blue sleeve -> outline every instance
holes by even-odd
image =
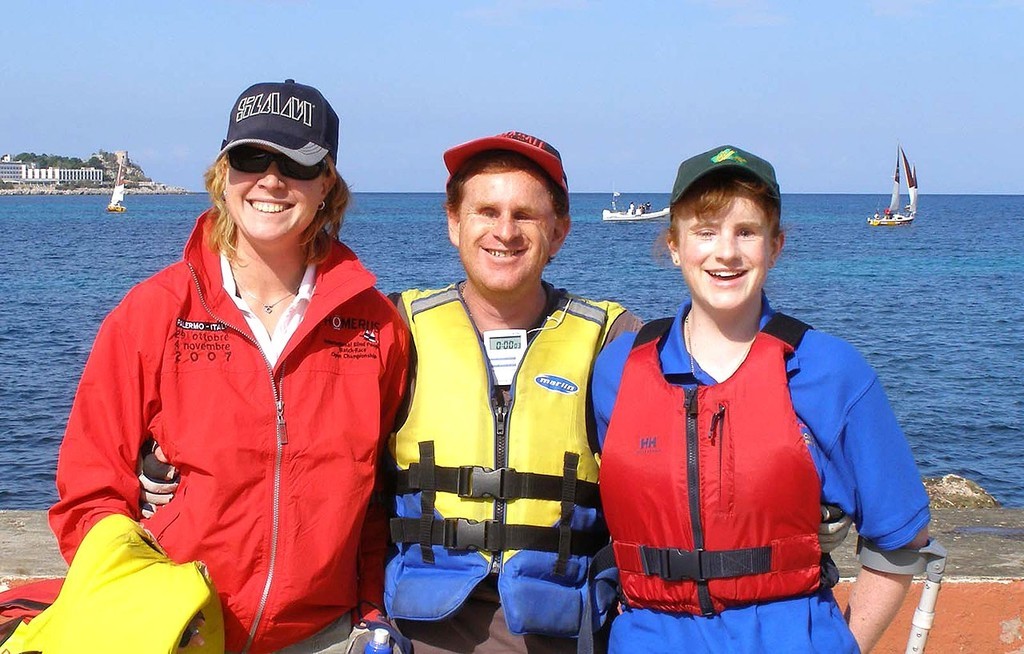
[[[635,339],[636,333],[625,333],[606,345],[596,359],[591,380],[591,399],[596,425],[598,443],[602,448],[620,384],[625,363]]]
[[[859,533],[882,549],[896,549],[907,545],[930,520],[927,495],[908,444],[898,424],[879,380],[874,377],[862,396],[851,405],[843,431],[828,457],[837,467],[845,466],[841,477],[847,479],[856,499],[855,515]]]
[[[908,444],[876,374],[854,348],[843,341],[819,332],[809,332],[798,350],[799,370],[791,379],[790,386],[795,409],[814,435],[816,450],[814,454],[822,479],[823,501],[837,504],[853,517],[859,533],[882,549],[896,549],[907,545],[929,522],[928,498]]]

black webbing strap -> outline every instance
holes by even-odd
[[[820,561],[821,573],[820,571],[819,581],[821,588],[832,588],[837,585],[840,578],[840,573],[838,567],[832,558],[830,554],[822,553]]]
[[[560,519],[558,527],[559,534],[558,541],[558,554],[554,568],[554,573],[561,576],[565,576],[570,554],[571,532],[571,523],[575,506],[575,501],[577,482],[577,468],[579,461],[579,455],[575,453],[565,452],[563,462],[563,466]]]
[[[447,549],[496,552],[511,550],[527,550],[551,552],[559,552],[559,528],[524,525],[507,525],[495,520],[476,521],[460,518],[432,520],[429,540],[430,544],[443,546]],[[571,531],[570,555],[591,556],[607,543],[607,534],[577,531]],[[390,535],[394,543],[421,542],[421,520],[417,518],[391,518],[390,523]]]
[[[811,326],[797,319],[782,313],[776,313],[769,320],[761,331],[775,337],[796,349],[807,331],[813,329]]]
[[[598,576],[605,571],[616,566],[612,544],[607,544],[592,557],[588,570],[588,583],[591,595],[597,597],[598,593],[595,588],[596,584],[601,583],[610,585],[615,584],[617,597],[621,594],[621,588],[617,585],[618,579],[617,574],[614,582],[606,578],[598,581]],[[593,610],[593,603],[589,598],[585,598],[581,621],[581,625],[577,643],[577,654],[594,654],[595,650],[594,641],[595,628]]]
[[[633,349],[637,348],[651,341],[660,339],[669,329],[674,319],[670,317],[653,320],[644,324],[639,331],[633,343]]]
[[[564,481],[562,477],[536,473],[520,472],[512,468],[500,468],[496,470],[479,466],[443,467],[434,465],[434,490],[452,493],[464,498],[487,498],[504,500],[531,499],[562,501]],[[424,489],[422,464],[412,463],[408,470],[398,470],[396,480],[396,494],[403,494]],[[600,498],[597,483],[575,480],[575,496],[577,504],[590,508],[600,507]]]
[[[424,563],[431,564],[435,562],[431,544],[432,527],[434,520],[434,508],[436,495],[435,488],[435,459],[433,441],[423,441],[419,443],[421,490],[421,515],[418,521],[418,541],[420,545],[421,555]]]
[[[771,571],[771,550],[769,546],[742,549],[710,551],[702,550],[684,550],[673,548],[656,548],[640,546],[639,550],[644,574],[659,577],[668,581],[688,580],[701,581],[765,573]]]

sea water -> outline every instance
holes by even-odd
[[[888,199],[869,195],[785,195],[783,216],[787,244],[769,279],[767,291],[775,307],[853,343],[878,372],[924,476],[957,473],[977,481],[1006,506],[1024,507],[1024,486],[1020,481],[1024,442],[1024,196],[922,196],[918,220],[908,227],[868,227],[865,219]],[[0,509],[39,509],[55,501],[54,474],[57,452],[78,380],[100,322],[131,286],[177,259],[197,216],[209,203],[205,196],[129,196],[126,214],[106,214],[104,196],[0,197],[0,228],[3,237],[0,285]],[[573,194],[571,234],[544,276],[550,281],[584,296],[617,299],[646,320],[673,313],[686,294],[681,275],[654,246],[668,222],[603,223],[599,217],[609,198],[605,195]],[[377,276],[384,292],[439,286],[461,278],[461,265],[448,240],[441,194],[356,194],[341,235]],[[664,206],[668,196],[652,194],[619,199]]]

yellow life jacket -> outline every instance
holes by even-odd
[[[22,624],[0,648],[0,654],[94,652],[110,654],[174,654],[190,621],[201,610],[205,622],[198,630],[205,643],[202,647],[188,649],[189,653],[208,654],[224,651],[223,619],[219,598],[201,563],[177,564],[170,560],[151,537],[137,522],[125,516],[115,514],[104,517],[90,529],[75,555],[60,593],[54,603],[28,623]]]
[[[487,571],[502,570],[499,589],[512,633],[555,633],[532,627],[528,615],[516,626],[516,615],[514,579],[532,583],[549,582],[579,587],[589,556],[608,540],[598,508],[598,463],[587,438],[587,392],[591,368],[613,322],[625,309],[614,302],[596,302],[563,293],[540,330],[530,334],[529,345],[512,382],[508,404],[494,383],[486,353],[455,286],[433,291],[407,291],[401,296],[417,352],[415,382],[407,419],[393,436],[390,449],[398,468],[396,516],[391,522],[391,537],[399,546],[399,555],[389,563],[385,590],[390,615],[414,619],[439,619],[455,610]]]

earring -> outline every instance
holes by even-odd
[[[325,209],[326,205],[325,201],[321,201],[317,209],[321,211]]]
[[[678,266],[680,263],[679,257],[677,253],[676,252],[672,252],[671,254],[671,258],[673,265]]]

